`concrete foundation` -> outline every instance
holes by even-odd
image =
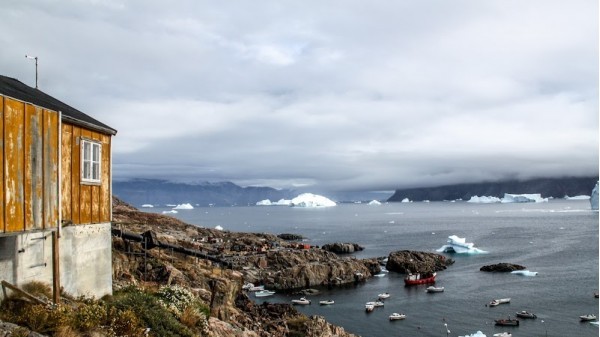
[[[71,226],[62,228],[59,243],[60,269],[60,285],[68,293],[75,296],[81,295],[98,298],[108,294],[112,294],[112,279],[111,226],[110,223]],[[53,281],[52,264],[52,231],[40,231],[0,237],[0,279],[19,286],[34,280],[46,283],[51,286]],[[4,295],[0,293],[0,297]]]

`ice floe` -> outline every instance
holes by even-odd
[[[442,252],[462,254],[484,254],[488,252],[475,247],[473,243],[467,243],[465,238],[461,238],[455,235],[448,236],[447,244],[438,249],[437,248],[437,252]]]
[[[497,203],[501,201],[501,199],[496,197],[490,196],[473,196],[466,202],[473,203]]]
[[[381,202],[377,201],[378,200],[373,200],[369,202],[368,205],[381,205]]]
[[[144,204],[140,206],[143,208],[151,208],[155,207],[151,204]]]
[[[505,193],[503,198],[501,202],[504,203],[519,203],[534,202],[538,203],[543,202],[548,202],[548,198],[542,198],[540,193],[532,194],[513,194]]]
[[[214,227],[216,228],[214,229],[221,231],[225,230],[224,229],[222,226],[218,225]]]
[[[176,214],[179,212],[177,211],[173,209],[174,210],[162,211],[162,214]]]
[[[539,273],[537,272],[532,272],[528,270],[515,270],[517,271],[512,271],[511,274],[526,276],[535,276]]]
[[[476,333],[468,335],[460,336],[458,337],[486,337],[486,335],[480,331],[477,331]]]
[[[178,205],[173,208],[175,209],[194,209],[194,207],[189,203],[186,203],[182,204],[178,204]]]

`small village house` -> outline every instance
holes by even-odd
[[[116,130],[35,88],[30,87],[15,79],[0,75],[0,156],[2,183],[0,190],[0,279],[18,286],[31,281],[41,281],[53,285],[55,301],[60,288],[73,295],[100,296],[112,293],[111,231],[111,185],[112,169],[111,164],[112,136],[116,135]]]

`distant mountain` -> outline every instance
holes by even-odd
[[[298,194],[290,190],[279,190],[268,187],[242,187],[230,182],[191,184],[169,182],[165,180],[145,179],[137,179],[128,181],[113,181],[113,194],[124,201],[138,207],[144,204],[160,205],[189,203],[193,205],[207,206],[211,204],[217,206],[248,205],[252,205],[261,200],[268,199],[275,201],[282,199],[291,199]]]
[[[492,196],[502,198],[505,193],[516,194],[522,194],[539,193],[545,198],[551,197],[558,198],[562,198],[566,196],[591,195],[592,191],[599,177],[586,177],[582,178],[570,177],[565,178],[543,178],[520,181],[515,180],[499,182],[491,182],[450,185],[437,187],[402,189],[396,190],[394,194],[388,199],[389,202],[400,201],[406,198],[413,201],[417,201],[428,200],[432,201],[453,200],[468,200],[473,196]]]

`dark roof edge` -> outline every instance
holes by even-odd
[[[81,126],[107,134],[113,135],[113,136],[117,134],[117,131],[113,129],[109,128],[104,128],[100,126],[90,123],[79,120],[66,115],[61,113],[61,115],[62,119],[71,123],[75,125],[77,125]]]

